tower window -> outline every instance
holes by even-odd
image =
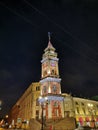
[[[54,70],[53,71],[52,69],[51,74],[54,74]]]
[[[47,71],[45,69],[44,74],[45,77],[47,75]]]
[[[44,93],[48,92],[47,91],[47,89],[45,85],[43,88]]]
[[[57,87],[54,85],[52,89],[53,89],[53,92],[57,92]]]
[[[55,107],[59,105],[58,104],[57,102],[54,102],[54,105]]]
[[[51,75],[56,75],[56,72],[53,68],[51,71]]]

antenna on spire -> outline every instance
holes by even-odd
[[[49,31],[48,34],[49,42],[51,38],[50,34],[51,35]]]

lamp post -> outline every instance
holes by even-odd
[[[95,124],[94,118],[94,114],[95,110],[93,104],[88,103],[90,104],[88,104],[88,109],[90,113],[91,117],[91,121],[93,126],[91,127],[94,127],[95,126],[94,122]]]
[[[43,102],[41,105],[42,111],[42,117],[41,115],[42,119],[42,125],[41,130],[43,130],[44,121],[43,118],[43,104],[44,106]]]
[[[92,118],[94,113],[94,109],[93,104],[90,104],[89,102],[88,107],[88,109],[91,115]]]
[[[2,108],[2,101],[0,99],[0,111]]]
[[[44,114],[44,104],[47,103],[48,98],[46,97],[41,97],[43,96],[39,97],[39,102],[41,105],[42,112],[41,117],[42,124],[41,129],[42,130],[44,129],[44,116],[43,118]]]

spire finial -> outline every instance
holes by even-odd
[[[48,32],[48,36],[49,40],[49,42],[51,38],[50,33],[51,32]]]

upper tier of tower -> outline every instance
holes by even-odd
[[[44,60],[50,59],[57,60],[58,62],[57,53],[56,54],[55,49],[49,39],[48,45],[45,49],[44,52],[46,53],[43,54],[42,61],[40,62],[44,62]]]
[[[45,48],[44,53],[42,57],[41,64],[42,62],[42,73],[41,77],[42,79],[48,77],[58,78],[59,77],[58,62],[59,59],[57,57],[57,52],[56,54],[55,49],[52,44],[50,40],[50,38],[49,36],[48,46]]]

